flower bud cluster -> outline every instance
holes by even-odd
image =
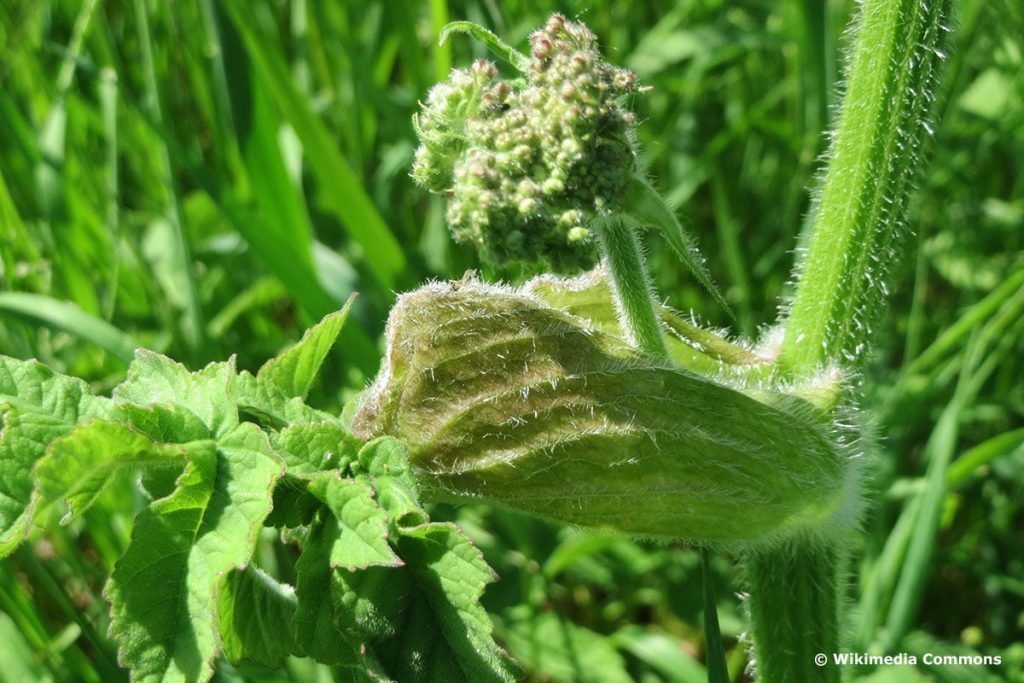
[[[485,261],[497,265],[521,262],[541,262],[554,271],[568,271],[591,265],[597,254],[587,226],[592,218],[612,212],[620,206],[635,158],[628,138],[634,116],[622,108],[620,98],[637,90],[633,73],[605,63],[596,48],[596,37],[587,27],[555,15],[530,38],[531,52],[526,80],[502,81],[493,65],[481,60],[468,69],[453,70],[449,81],[433,87],[416,122],[422,144],[416,154],[413,177],[421,186],[448,196],[447,218],[456,240],[475,243]]]

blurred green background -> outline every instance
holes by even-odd
[[[736,315],[732,320],[690,279],[654,234],[647,243],[660,295],[674,306],[742,336],[759,336],[777,319],[823,149],[853,2],[688,0],[636,3],[407,0],[196,0],[3,0],[0,23],[0,353],[42,361],[105,389],[121,380],[133,346],[152,347],[194,367],[232,354],[250,371],[358,290],[357,308],[313,401],[335,410],[377,372],[384,322],[396,294],[430,278],[456,278],[477,265],[470,250],[450,242],[440,200],[414,188],[408,176],[415,144],[410,118],[431,84],[485,52],[466,38],[439,47],[435,37],[448,20],[472,19],[518,45],[555,10],[581,19],[596,32],[610,61],[632,68],[651,90],[631,101],[650,173],[695,234]],[[930,163],[920,178],[891,292],[891,313],[873,334],[877,351],[864,375],[871,482],[864,537],[857,540],[849,589],[849,649],[1000,655],[1001,667],[857,668],[850,676],[876,681],[1024,681],[1024,14],[1018,0],[964,0],[935,111]],[[502,642],[539,681],[703,681],[699,557],[692,551],[567,529],[481,508],[436,511],[463,524],[501,577],[485,596]],[[125,681],[107,632],[102,582],[126,544],[137,499],[127,483],[71,527],[41,533],[0,565],[0,681]],[[732,680],[746,680],[740,571],[726,554],[714,559]],[[280,672],[220,665],[221,680],[333,680],[342,674],[297,659]],[[268,539],[264,553],[284,552]]]

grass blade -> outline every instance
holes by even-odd
[[[132,338],[107,322],[84,311],[73,303],[62,301],[43,295],[15,292],[0,292],[0,314],[15,315],[42,325],[77,336],[98,346],[126,364],[130,362],[135,348],[139,346]]]
[[[384,288],[395,289],[402,280],[406,264],[402,249],[368,196],[359,177],[339,152],[333,137],[323,122],[318,118],[294,83],[283,56],[272,47],[276,44],[262,36],[252,15],[252,8],[236,0],[229,0],[225,5],[232,20],[241,35],[250,58],[284,117],[293,127],[302,144],[312,170],[319,182],[321,201],[336,214],[357,244],[361,247],[368,267]]]

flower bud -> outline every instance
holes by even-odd
[[[622,205],[635,160],[628,133],[634,119],[621,105],[623,96],[637,91],[633,74],[604,62],[597,49],[595,36],[585,26],[556,15],[530,37],[531,54],[525,80],[501,81],[493,64],[479,60],[469,69],[453,70],[449,81],[433,87],[415,123],[421,140],[412,175],[418,184],[446,197],[450,205],[447,215],[455,239],[477,245],[483,261],[499,268],[514,264],[540,264],[559,273],[591,267],[597,260],[596,240],[570,238],[568,232]],[[485,174],[477,169],[467,173],[463,167],[473,165],[483,151],[496,161]],[[502,192],[507,180],[519,188],[529,179],[534,194]],[[579,210],[581,219],[567,224],[558,220],[567,210]],[[483,191],[495,191],[497,200],[484,206],[476,197]],[[513,234],[523,235],[525,239],[511,240]]]
[[[414,472],[425,493],[444,501],[486,501],[540,517],[586,526],[608,528],[642,536],[740,544],[762,543],[823,524],[838,511],[850,463],[811,410],[788,412],[691,373],[654,364],[619,337],[596,330],[584,320],[550,306],[526,291],[463,282],[433,284],[401,297],[388,322],[386,363],[352,425],[360,436],[394,435],[406,445]]]

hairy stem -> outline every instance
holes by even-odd
[[[669,357],[662,333],[661,325],[654,306],[648,273],[634,230],[621,220],[607,219],[596,222],[602,249],[609,269],[618,309],[620,322],[627,336],[638,348],[651,355],[667,361]]]
[[[655,307],[649,275],[637,237],[631,226],[622,220],[610,219],[596,222],[602,250],[609,268],[621,326],[637,347],[655,357],[671,363],[663,337],[660,319]],[[710,571],[710,555],[708,549],[701,549],[705,615],[704,626],[707,649],[709,680],[715,683],[727,680],[727,670],[718,621],[714,586]]]
[[[805,237],[797,287],[778,364],[782,374],[797,378],[806,377],[825,365],[859,361],[875,315],[882,307],[888,270],[897,253],[895,249],[927,125],[925,118],[932,100],[945,37],[950,0],[864,0],[858,20],[856,39],[848,66],[847,87],[829,155],[828,170],[816,199],[810,231]],[[841,672],[830,656],[840,649],[839,609],[846,541],[840,536],[829,540],[799,539],[748,558],[747,568],[758,680],[770,683],[793,681],[839,681]],[[823,664],[814,659],[825,656]]]
[[[830,150],[827,172],[815,200],[810,231],[804,238],[798,284],[789,315],[779,363],[783,371],[794,376],[806,375],[822,365],[859,360],[876,313],[882,308],[889,267],[898,254],[896,248],[925,133],[931,132],[926,119],[933,96],[946,35],[950,0],[866,0],[859,14],[856,42],[848,65],[846,92]]]
[[[837,545],[793,543],[749,557],[746,568],[751,585],[749,601],[756,649],[755,666],[758,681],[768,682],[839,683],[842,669],[833,663],[831,655],[839,650],[839,597],[841,585],[841,566],[844,554]],[[821,665],[820,655],[828,659]]]

